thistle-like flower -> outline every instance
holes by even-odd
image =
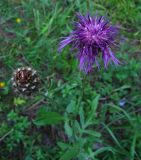
[[[79,66],[80,70],[84,71],[87,73],[92,71],[94,63],[99,67],[99,62],[98,64],[97,58],[101,55],[104,62],[104,65],[106,69],[110,60],[114,62],[115,66],[119,64],[119,60],[115,57],[113,52],[111,50],[112,47],[116,46],[116,36],[118,32],[117,28],[113,26],[107,21],[106,21],[104,17],[96,17],[98,16],[92,17],[88,14],[84,16],[79,13],[78,15],[77,13],[78,22],[75,22],[74,26],[74,30],[71,32],[69,36],[64,38],[60,43],[59,48],[59,53],[66,45],[71,44],[73,49],[77,49],[78,53],[77,52],[77,57],[79,61]]]

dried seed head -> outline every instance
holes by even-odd
[[[12,84],[14,91],[20,94],[25,95],[30,95],[34,93],[38,88],[40,83],[40,80],[37,74],[37,73],[38,72],[33,69],[29,67],[20,67],[22,68],[18,68],[16,71],[15,70],[11,79],[12,80]]]

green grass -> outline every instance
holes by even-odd
[[[0,90],[0,159],[3,160],[97,160],[141,160],[141,100],[141,84],[140,80],[141,74],[141,58],[140,54],[141,46],[141,2],[136,0],[66,0],[2,0],[0,3],[0,39],[1,43],[0,48],[0,81],[6,83],[5,89]],[[93,73],[87,76],[80,72],[78,68],[78,63],[68,47],[63,50],[62,54],[58,54],[57,50],[60,37],[66,36],[72,29],[72,23],[75,19],[75,12],[87,13],[88,10],[92,15],[96,12],[100,15],[104,15],[120,28],[120,46],[115,52],[118,58],[122,61],[122,65],[116,68],[110,65],[107,71],[102,66],[101,70],[95,69]],[[12,92],[10,79],[14,70],[22,66],[29,66],[34,68],[38,71],[42,84],[39,91],[32,97],[28,98],[20,97]],[[21,23],[16,22],[17,17],[21,19]],[[120,105],[122,101],[126,103],[122,106]]]

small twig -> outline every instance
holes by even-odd
[[[10,130],[10,131],[6,133],[3,137],[0,138],[0,142],[4,140],[7,136],[13,132],[13,129]]]
[[[37,109],[38,108],[40,104],[45,102],[45,99],[43,97],[42,99],[33,104],[30,108],[29,108],[24,112],[32,111],[30,110]]]
[[[105,101],[109,99],[109,97],[103,97],[98,100],[102,101]]]

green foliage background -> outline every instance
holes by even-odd
[[[0,159],[3,160],[141,160],[141,63],[141,0],[0,0],[0,77],[1,82],[5,82],[6,86],[0,90]],[[99,71],[95,68],[92,74],[88,75],[81,73],[78,69],[78,64],[74,54],[72,54],[69,47],[65,48],[62,54],[58,54],[57,49],[60,37],[68,35],[72,28],[72,21],[75,21],[75,12],[87,13],[88,10],[91,14],[105,15],[110,19],[112,23],[118,26],[120,30],[119,41],[120,39],[120,46],[115,52],[118,58],[122,61],[122,65],[118,67],[110,66],[107,71],[102,67]],[[15,69],[22,66],[29,66],[35,68],[38,72],[42,81],[41,89],[32,97],[26,98],[20,97],[12,92],[10,80],[12,74]],[[15,22],[17,18],[21,19],[20,23]]]

